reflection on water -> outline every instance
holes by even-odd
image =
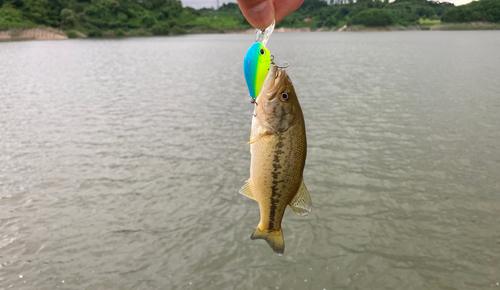
[[[304,219],[286,211],[283,226],[287,247],[284,257],[274,256],[265,242],[248,239],[260,217],[255,202],[237,194],[249,174],[248,142],[252,110],[242,72],[242,59],[254,36],[242,35],[197,35],[178,37],[2,43],[0,47],[0,222],[0,289],[162,289],[487,289],[500,283],[499,181],[500,163],[500,109],[498,77],[500,73],[499,31],[471,32],[314,33],[274,34],[268,45],[278,62],[289,61],[289,72],[300,99],[306,120],[309,149],[304,175],[315,206],[311,215]]]

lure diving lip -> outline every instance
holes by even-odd
[[[272,62],[272,58],[270,53],[266,46],[267,43],[274,29],[275,21],[265,30],[256,30],[256,41],[248,50],[245,56],[243,66],[245,78],[251,98],[255,100],[260,92],[263,83]]]
[[[256,40],[254,41],[262,43],[265,46],[274,30],[275,24],[275,20],[273,20],[272,24],[267,28],[264,30],[262,30],[256,29]]]

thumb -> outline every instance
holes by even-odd
[[[265,29],[271,24],[275,17],[275,13],[273,3],[269,0],[237,0],[239,5],[240,9],[245,17],[252,26],[258,29]]]

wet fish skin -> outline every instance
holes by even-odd
[[[250,178],[240,191],[244,195],[257,201],[260,209],[260,222],[250,239],[265,239],[278,256],[284,253],[284,242],[281,223],[287,204],[297,215],[304,216],[310,213],[312,208],[311,200],[303,181],[303,171],[306,159],[307,145],[304,119],[300,105],[291,81],[284,69],[273,66],[268,73],[256,102],[253,119],[250,145],[251,159]]]

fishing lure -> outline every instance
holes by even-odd
[[[269,27],[264,30],[256,29],[256,41],[248,50],[245,56],[243,68],[246,81],[252,101],[254,102],[260,92],[263,83],[272,62],[272,57],[269,51],[266,47],[266,45],[274,29],[275,22],[273,19],[273,22]]]

